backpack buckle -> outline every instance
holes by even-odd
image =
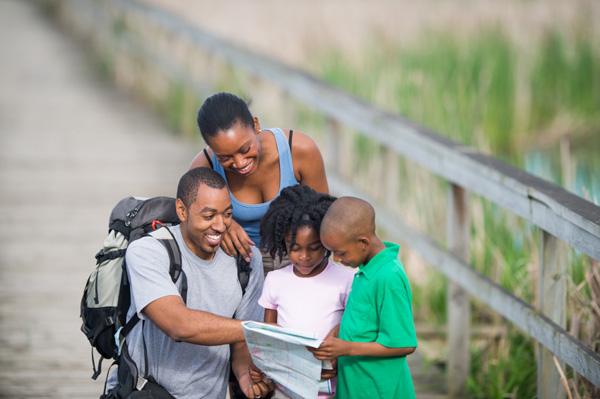
[[[164,226],[163,222],[155,219],[151,223],[151,227],[153,231],[157,230],[159,228]]]

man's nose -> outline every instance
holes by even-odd
[[[214,221],[211,227],[212,227],[212,229],[220,233],[224,232],[226,229],[226,224],[225,224],[223,216],[219,216],[215,217]]]

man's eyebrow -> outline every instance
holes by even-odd
[[[216,209],[208,207],[205,207],[200,210],[201,213],[206,213],[210,212],[212,213],[216,213],[219,211]],[[226,212],[232,209],[232,205],[230,205],[223,211]]]

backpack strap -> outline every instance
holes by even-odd
[[[248,284],[251,270],[250,263],[245,260],[239,253],[236,257],[236,262],[238,278],[242,291],[242,295],[244,295]]]
[[[169,256],[169,274],[174,284],[181,276],[181,288],[180,293],[185,304],[187,300],[187,289],[188,291],[187,277],[185,273],[182,269],[182,256],[179,246],[172,233],[168,227],[164,227],[148,235],[153,237],[165,247]],[[140,320],[137,312],[125,325],[121,331],[121,336],[122,338],[126,337]]]

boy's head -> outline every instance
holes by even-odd
[[[372,244],[377,238],[375,234],[375,213],[373,207],[366,201],[353,197],[341,197],[330,206],[322,222],[320,232],[320,238],[323,245],[333,253],[334,260],[350,267],[356,267],[368,261],[373,255],[373,248]]]

